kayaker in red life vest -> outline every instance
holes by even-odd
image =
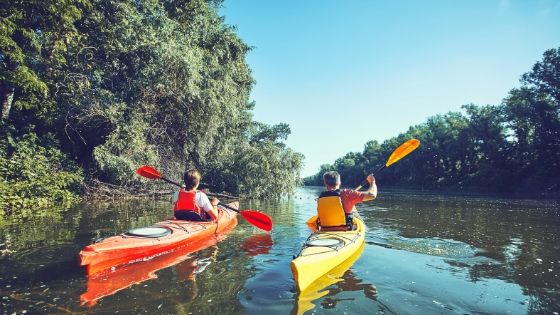
[[[219,202],[218,198],[213,198],[210,200],[204,192],[197,190],[201,177],[200,171],[192,169],[184,173],[184,188],[180,188],[174,208],[174,215],[176,219],[192,221],[213,221],[217,220],[218,216],[217,206]]]
[[[369,189],[363,192],[351,189],[340,189],[341,181],[339,172],[334,171],[324,173],[323,178],[326,190],[322,192],[317,201],[318,203],[317,207],[319,222],[319,226],[321,230],[344,230],[353,228],[353,214],[356,210],[355,205],[361,202],[373,200],[377,197],[377,187],[373,174],[368,175],[367,180],[369,184]]]

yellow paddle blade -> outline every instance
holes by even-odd
[[[396,149],[394,151],[389,158],[385,166],[388,167],[401,159],[419,147],[420,143],[420,141],[414,138],[409,140],[402,144]]]
[[[315,215],[306,221],[307,226],[313,231],[316,231],[318,228],[317,223],[318,217],[319,216]]]

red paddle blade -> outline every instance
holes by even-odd
[[[265,231],[271,231],[272,229],[272,221],[270,217],[269,217],[265,214],[261,212],[253,210],[242,210],[238,212],[240,213],[240,215],[251,224]]]
[[[139,167],[136,171],[137,174],[144,177],[154,179],[160,179],[161,177],[161,175],[157,170],[150,166],[146,165]]]

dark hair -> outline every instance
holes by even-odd
[[[191,190],[198,186],[201,178],[201,175],[199,171],[195,169],[192,169],[185,172],[183,178],[184,178],[185,188],[187,190]]]
[[[334,186],[340,183],[340,174],[336,171],[329,171],[325,173],[324,172],[323,179],[324,183],[329,186]]]

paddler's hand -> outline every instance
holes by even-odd
[[[210,200],[210,201],[212,205],[212,206],[216,207],[219,203],[219,199],[215,197],[212,197]]]
[[[367,181],[370,187],[371,187],[374,182],[375,182],[375,178],[373,174],[369,174],[367,177]]]
[[[366,179],[369,184],[369,187],[367,191],[366,191],[362,201],[369,201],[375,199],[377,196],[377,187],[375,178],[372,173],[371,175],[368,175]]]

